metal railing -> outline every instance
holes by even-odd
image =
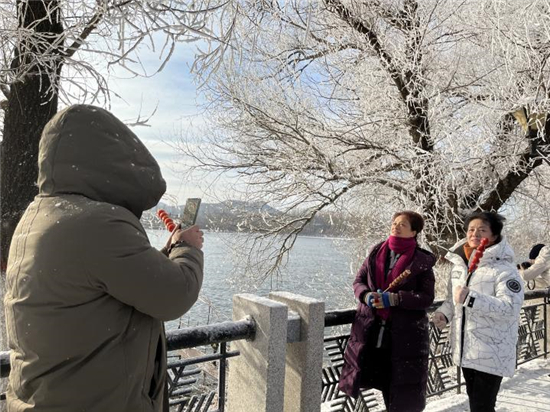
[[[243,339],[253,339],[255,332],[255,323],[250,319],[233,322],[226,322],[197,327],[185,328],[167,332],[167,347],[169,355],[167,379],[170,409],[175,412],[225,412],[227,359],[239,355],[239,351],[231,351],[228,343]],[[322,403],[330,403],[330,412],[369,412],[384,408],[380,395],[371,390],[363,390],[357,400],[350,398],[337,390],[340,374],[343,363],[343,356],[349,337],[349,333],[340,333],[333,336],[325,336],[325,361],[322,373]],[[547,337],[548,323],[546,311],[549,304],[549,296],[547,290],[537,290],[524,293],[527,304],[522,307],[517,348],[517,365],[548,355]],[[453,390],[460,392],[462,385],[459,368],[453,366],[448,327],[441,332],[430,323],[430,343],[428,389],[428,396],[433,396]],[[333,310],[325,313],[325,331],[333,331],[335,327],[349,327],[355,316],[355,309]],[[9,373],[9,352],[0,352],[0,365],[1,377],[5,378]],[[442,302],[434,302],[428,311],[433,313]],[[289,314],[289,321],[300,321]],[[203,383],[199,383],[201,375]]]
[[[375,390],[363,390],[357,399],[350,398],[338,390],[338,386],[345,348],[349,339],[349,333],[340,334],[325,337],[325,352],[328,362],[323,368],[323,386],[321,402],[330,404],[328,409],[332,412],[342,412],[357,411],[364,412],[385,410],[381,396]],[[525,302],[531,302],[538,299],[542,301],[525,304],[521,309],[519,332],[517,347],[517,365],[548,355],[547,336],[548,329],[547,308],[549,304],[549,290],[537,290],[525,292]],[[430,343],[427,396],[432,397],[455,389],[460,394],[462,385],[460,369],[453,365],[449,326],[440,332],[430,321]],[[355,316],[355,308],[325,312],[325,328],[350,325]],[[428,309],[429,313],[434,312],[444,301],[437,301]]]
[[[167,375],[170,410],[177,412],[197,412],[212,411],[221,412],[225,411],[227,359],[239,355],[239,351],[231,351],[228,347],[229,342],[245,339],[253,339],[255,332],[255,323],[250,319],[238,321],[218,323],[205,326],[193,327],[167,331],[168,368]],[[0,352],[0,369],[2,378],[8,377],[10,371],[9,352]],[[209,348],[210,354],[207,349],[194,351],[191,355],[181,352],[186,349],[201,347]],[[199,386],[199,379],[202,374],[204,383]],[[210,378],[205,378],[208,370],[210,370]],[[4,393],[0,399],[5,399]]]
[[[168,362],[168,390],[170,409],[178,412],[187,411],[193,412],[208,411],[217,404],[217,412],[225,412],[227,359],[239,355],[239,351],[229,351],[228,342],[244,339],[252,339],[255,332],[255,325],[252,319],[239,321],[218,323],[211,325],[167,331],[167,350],[170,352],[210,345],[214,353],[182,358],[181,354],[172,355]],[[212,363],[217,370],[217,385],[203,385],[202,390],[197,388],[198,375],[207,373],[204,364]],[[200,364],[204,366],[201,368],[195,367]]]

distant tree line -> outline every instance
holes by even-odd
[[[203,229],[212,231],[254,233],[270,231],[272,219],[283,218],[283,212],[269,206],[256,203],[249,203],[238,201],[228,201],[219,203],[202,203],[196,223]],[[326,211],[316,215],[304,228],[301,232],[302,235],[311,236],[348,236],[349,226],[342,212],[330,212]],[[171,206],[160,203],[156,208],[144,213],[142,220],[147,228],[154,228],[159,229],[163,227],[162,222],[154,216],[158,209],[164,209],[176,221],[180,215],[184,206]],[[300,216],[296,212],[295,217]],[[289,227],[288,232],[293,228]]]

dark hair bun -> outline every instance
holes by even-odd
[[[529,254],[529,259],[535,259],[537,258],[539,254],[541,249],[546,245],[543,244],[534,245]]]

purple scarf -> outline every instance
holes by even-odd
[[[377,253],[375,263],[375,285],[377,289],[385,290],[390,284],[396,278],[409,266],[412,261],[415,251],[417,245],[416,238],[405,238],[390,236],[381,246]],[[387,277],[385,280],[385,268],[388,254],[390,253],[390,250],[397,254],[401,255],[392,269],[388,273]],[[389,317],[389,309],[383,309],[377,310],[377,314],[385,320]]]

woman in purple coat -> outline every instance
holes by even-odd
[[[425,226],[422,216],[412,211],[401,211],[393,216],[389,238],[372,249],[357,275],[353,285],[355,295],[359,302],[355,318],[352,324],[351,335],[345,352],[339,387],[341,391],[356,399],[360,390],[374,388],[382,391],[387,412],[415,412],[424,410],[428,374],[429,330],[426,309],[433,303],[435,281],[432,269],[436,259],[433,254],[417,246],[417,236]],[[403,273],[403,277],[390,286]]]

